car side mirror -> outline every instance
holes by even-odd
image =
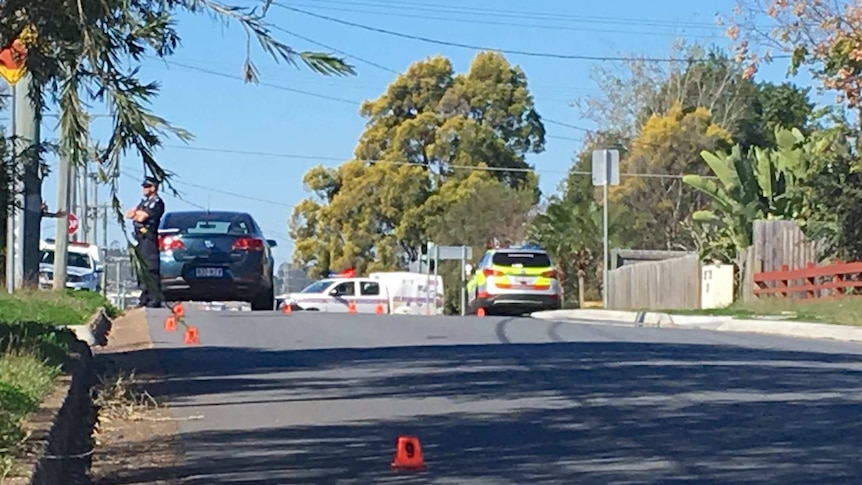
[[[100,273],[104,272],[104,266],[102,265],[96,265],[95,269],[95,273]]]
[[[267,240],[267,244],[271,247],[277,247],[278,245],[276,240],[268,239]]]
[[[338,296],[338,291],[337,289],[333,289],[329,291],[329,295],[334,296]]]

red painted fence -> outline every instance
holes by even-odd
[[[844,263],[839,261],[829,265],[819,266],[810,263],[805,269],[789,270],[787,265],[782,265],[782,271],[764,272],[754,274],[753,278],[755,285],[754,294],[758,296],[774,295],[775,296],[814,299],[832,297],[839,297],[846,293],[848,289],[862,288],[862,262]]]

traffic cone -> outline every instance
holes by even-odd
[[[385,312],[385,310],[383,304],[379,303],[378,303],[376,307],[375,312],[377,314],[384,314]]]
[[[287,314],[291,314],[292,312],[292,308],[291,304],[285,303],[282,306],[282,313]]]
[[[350,301],[348,305],[348,313],[357,313],[356,301]]]
[[[480,307],[477,311],[477,316],[481,318],[486,316],[486,311],[485,309]]]
[[[175,316],[170,315],[165,318],[164,323],[164,330],[168,332],[175,332],[177,329],[177,321]]]
[[[422,454],[420,442],[418,438],[414,436],[399,436],[396,445],[396,453],[395,458],[391,465],[392,470],[422,470],[426,468]]]
[[[172,309],[172,313],[177,317],[181,318],[185,316],[184,308],[181,302],[177,302]]]
[[[198,330],[196,327],[190,326],[187,330],[184,337],[184,341],[186,344],[193,345],[200,343],[199,338]]]

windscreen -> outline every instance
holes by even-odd
[[[67,255],[67,267],[74,267],[91,269],[90,258],[89,256],[85,254],[68,252]],[[40,263],[45,264],[54,264],[54,251],[43,251]]]
[[[240,214],[189,213],[184,214],[172,214],[166,218],[162,226],[161,230],[174,230],[184,235],[231,235],[240,236],[253,234],[253,225],[247,216]]]
[[[321,293],[332,284],[332,280],[321,280],[313,283],[301,291],[301,293]]]
[[[539,268],[552,266],[552,262],[546,253],[530,252],[498,252],[493,255],[492,264],[500,266],[532,268]]]

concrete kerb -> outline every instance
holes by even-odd
[[[862,343],[862,328],[843,325],[801,322],[785,320],[762,320],[732,319],[721,324],[716,330],[723,331],[778,335],[801,338],[834,340],[836,341]]]
[[[575,321],[584,323],[593,322],[601,322],[620,325],[630,325],[638,327],[673,327],[685,325],[674,320],[677,318],[662,312],[641,312],[610,310],[584,309],[582,310],[563,310],[545,311],[532,313],[531,317],[544,320]]]
[[[714,316],[674,315],[661,312],[629,312],[623,311],[587,309],[583,310],[565,310],[538,312],[531,314],[533,318],[556,321],[568,321],[580,323],[600,322],[605,324],[628,325],[640,327],[685,328],[730,332],[766,334],[801,338],[834,340],[848,342],[862,342],[862,327],[853,327],[841,325],[776,320],[736,319],[731,317]]]
[[[112,323],[105,310],[101,308],[91,319],[89,323],[82,325],[68,325],[67,328],[73,331],[78,339],[83,341],[92,346],[104,346],[108,343],[107,338],[111,330]]]

